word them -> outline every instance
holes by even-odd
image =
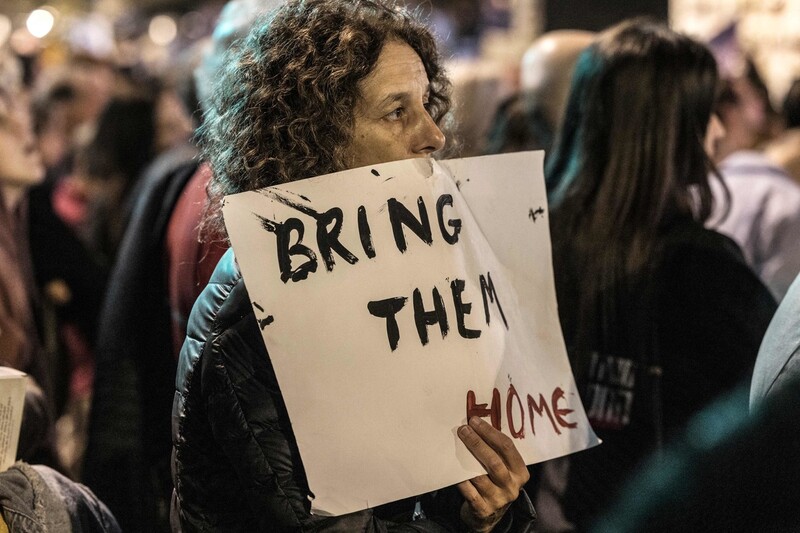
[[[428,327],[438,324],[443,339],[449,333],[449,322],[443,299],[437,287],[433,287],[432,291],[433,309],[429,310],[425,309],[421,293],[419,288],[414,289],[412,296],[414,317],[416,328],[420,341],[423,346],[429,343]],[[400,334],[396,316],[406,305],[408,297],[393,297],[368,302],[367,308],[371,315],[386,319],[387,338],[392,351],[396,350],[400,338]],[[450,284],[450,292],[455,310],[458,334],[463,338],[468,339],[480,338],[481,330],[467,328],[465,322],[465,316],[471,313],[472,303],[463,301],[462,294],[465,288],[465,281],[460,279],[453,279]],[[479,280],[484,307],[485,325],[490,326],[490,303],[494,303],[507,330],[508,324],[505,317],[490,274],[479,275]]]

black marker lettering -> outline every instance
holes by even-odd
[[[407,300],[405,297],[397,297],[381,300],[368,302],[367,307],[369,312],[374,316],[386,319],[387,336],[391,350],[395,350],[399,341],[399,330],[395,315],[399,311],[403,308]]]
[[[334,207],[323,213],[316,215],[317,225],[317,242],[320,253],[324,260],[327,271],[332,271],[335,264],[331,250],[336,251],[347,263],[354,264],[359,260],[352,253],[339,242],[338,238],[341,231],[343,216],[342,210],[338,207]],[[333,227],[328,229],[331,223]]]
[[[420,216],[419,220],[401,203],[397,199],[393,198],[388,199],[388,207],[390,220],[395,241],[399,251],[403,254],[407,249],[407,245],[402,225],[406,226],[428,245],[432,245],[432,234],[429,220],[422,197],[419,197],[417,201]]]
[[[484,306],[486,324],[489,325],[490,323],[489,302],[495,303],[506,328],[508,330],[508,325],[494,287],[490,274],[488,271],[485,278],[482,274],[479,277]]]
[[[457,323],[459,334],[464,338],[470,339],[480,337],[482,331],[469,329],[464,325],[464,316],[470,313],[472,304],[462,302],[461,295],[465,287],[465,280],[455,279],[451,282],[451,289],[454,303],[456,310]]]
[[[358,207],[358,212],[357,216],[358,220],[359,234],[362,246],[368,258],[375,258],[376,255],[372,241],[371,235],[371,231],[367,217],[365,208],[363,205]]]
[[[447,194],[443,194],[437,201],[437,214],[439,226],[442,236],[446,242],[452,245],[458,243],[458,236],[462,227],[462,223],[460,219],[452,219],[448,220],[447,225],[453,228],[452,234],[447,231],[443,217],[443,211],[445,206],[453,206],[453,199],[451,195]]]
[[[304,229],[302,221],[296,218],[290,218],[281,224],[276,224],[272,231],[276,232],[278,262],[281,273],[280,278],[285,284],[290,279],[295,282],[306,279],[309,273],[315,272],[317,268],[316,254],[309,248],[302,244]],[[308,259],[293,270],[291,256],[303,256]],[[297,243],[290,245],[292,231],[298,232]],[[264,218],[261,223],[266,226]]]
[[[443,300],[437,288],[433,287],[432,292],[434,308],[432,311],[425,311],[421,294],[419,289],[413,290],[414,317],[419,337],[422,345],[428,344],[428,337],[427,326],[438,323],[443,338],[447,335],[449,328]]]

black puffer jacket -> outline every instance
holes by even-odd
[[[298,449],[281,393],[243,282],[231,250],[220,261],[209,284],[194,306],[179,363],[173,410],[173,474],[176,490],[172,508],[174,528],[180,525],[184,531],[450,531],[464,529],[458,517],[462,500],[455,486],[422,496],[339,517],[329,518],[310,515],[310,493]],[[521,532],[530,531],[535,514],[526,493],[522,492],[496,530]],[[417,499],[427,519],[410,521]]]

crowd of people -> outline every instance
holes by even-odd
[[[12,531],[599,531],[796,530],[800,523],[800,496],[776,488],[800,472],[800,435],[792,418],[800,408],[800,175],[800,80],[788,91],[780,114],[752,61],[740,73],[721,70],[710,47],[651,19],[627,19],[599,33],[560,30],[537,37],[519,63],[514,94],[497,96],[496,109],[470,104],[423,16],[384,0],[231,0],[222,10],[214,33],[190,62],[159,76],[126,71],[106,60],[76,55],[64,69],[23,82],[18,60],[5,49],[0,58],[0,364],[28,373],[18,464],[0,475],[0,523]],[[221,217],[224,196],[367,165],[406,159],[490,154],[543,149],[558,310],[572,370],[591,425],[603,443],[595,448],[527,467],[511,438],[476,417],[458,427],[457,437],[487,473],[439,491],[337,517],[317,515],[287,408]],[[456,134],[471,114],[490,124],[482,140],[460,145]]]

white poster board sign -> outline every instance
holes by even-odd
[[[314,513],[340,515],[445,487],[485,473],[458,438],[455,431],[471,415],[482,416],[513,438],[527,465],[584,449],[597,443],[578,396],[566,354],[557,315],[542,164],[542,151],[436,162],[425,158],[366,167],[227,197],[224,208],[226,226],[286,403],[314,499]]]

